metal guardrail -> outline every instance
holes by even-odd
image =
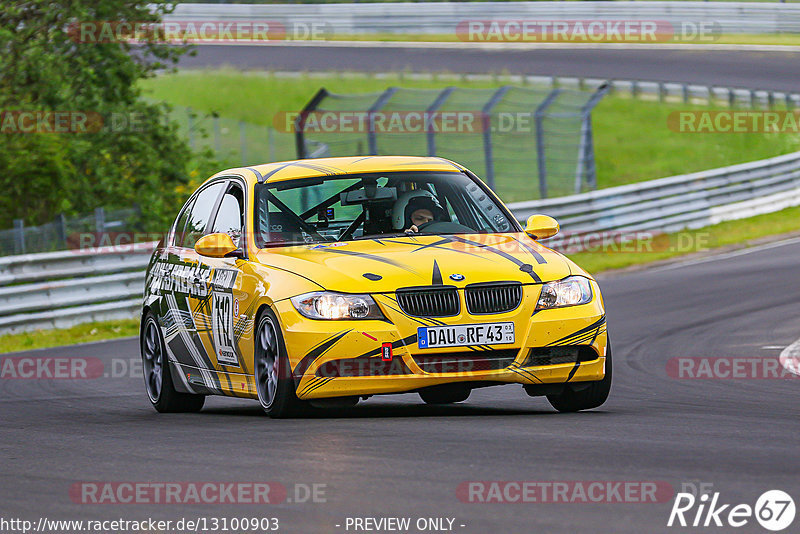
[[[135,317],[140,309],[143,292],[144,272],[155,243],[141,243],[127,248],[107,247],[90,250],[75,250],[0,257],[0,334],[51,328],[64,328],[88,321],[102,321]]]
[[[573,235],[609,231],[629,232],[640,231],[672,232],[684,229],[695,229],[723,222],[781,210],[787,207],[800,205],[800,151],[790,154],[749,163],[600,190],[559,198],[515,203],[508,205],[517,218],[523,221],[535,213],[543,213],[554,217]]]
[[[522,221],[534,213],[543,213],[556,217],[565,231],[572,235],[607,231],[622,232],[645,231],[672,232],[687,228],[694,229],[718,223],[776,211],[800,204],[800,151],[789,155],[707,171],[665,178],[565,197],[509,204],[509,209]],[[72,251],[0,257],[0,319],[0,334],[38,329],[67,327],[83,322],[135,317],[139,312],[143,290],[143,274],[154,242],[133,250],[121,251],[112,247],[89,252]]]
[[[796,33],[800,31],[800,6],[783,3],[653,1],[647,2],[598,1],[592,2],[537,2],[424,2],[390,3],[324,4],[178,4],[174,12],[164,17],[164,21],[267,21],[281,23],[290,31],[294,28],[307,28],[315,24],[324,24],[326,33],[345,35],[377,33],[453,34],[460,22],[470,20],[540,20],[614,20],[663,21],[674,25],[710,23],[721,33]]]

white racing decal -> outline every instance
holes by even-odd
[[[212,298],[212,330],[217,359],[220,364],[235,366],[240,366],[233,345],[233,312],[232,295],[226,292],[214,291]]]

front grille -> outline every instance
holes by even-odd
[[[465,299],[468,311],[472,314],[495,314],[507,312],[513,310],[519,306],[522,298],[522,285],[519,283],[502,283],[480,284],[468,285],[465,289]]]
[[[416,364],[424,371],[428,373],[462,373],[504,369],[512,363],[518,354],[518,349],[498,349],[498,350],[475,352],[477,351],[465,351],[434,355],[416,354],[412,356]]]
[[[446,286],[437,287],[432,286],[421,288],[411,288],[399,289],[396,293],[398,303],[403,311],[411,316],[430,317],[443,317],[457,315],[460,310],[460,304],[456,287]]]
[[[597,354],[590,346],[563,346],[559,347],[552,347],[532,348],[522,367],[546,366],[548,365],[567,364],[573,364],[579,361],[590,361],[598,358]]]

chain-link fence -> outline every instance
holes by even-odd
[[[103,208],[97,208],[92,215],[67,217],[62,214],[58,215],[52,222],[37,226],[25,226],[23,220],[15,220],[13,229],[0,230],[0,256],[53,251],[84,247],[94,247],[106,245],[118,245],[120,240],[124,240],[126,244],[130,243],[142,229],[139,222],[139,209],[132,208],[107,211]]]
[[[607,90],[606,84],[593,91],[579,89],[505,86],[489,89],[470,89],[451,87],[443,89],[413,89],[392,87],[380,93],[360,94],[335,94],[321,89],[298,116],[294,122],[298,158],[359,155],[417,155],[440,156],[462,163],[483,177],[490,187],[509,200],[527,200],[577,193],[596,188],[596,181],[590,112]]]

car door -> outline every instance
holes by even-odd
[[[162,293],[165,306],[163,322],[166,326],[164,336],[170,358],[181,366],[182,378],[196,392],[217,392],[221,390],[220,381],[208,352],[201,338],[207,334],[209,320],[203,319],[204,311],[210,310],[209,280],[211,276],[210,268],[194,249],[195,242],[206,233],[210,225],[212,215],[227,185],[228,180],[216,180],[204,186],[195,193],[178,220],[170,238],[171,242],[166,251],[165,264],[162,275],[164,286]]]
[[[220,386],[224,392],[235,395],[249,395],[253,386],[252,358],[245,358],[241,340],[252,326],[253,317],[254,295],[246,289],[254,287],[256,282],[250,274],[246,276],[243,267],[247,265],[245,238],[245,185],[243,181],[232,179],[226,184],[226,189],[215,208],[215,212],[207,233],[227,233],[239,249],[227,257],[220,258],[200,257],[200,262],[209,269],[208,290],[210,309],[199,309],[195,319],[196,324],[205,326],[206,336],[202,336],[209,358],[221,381]]]

